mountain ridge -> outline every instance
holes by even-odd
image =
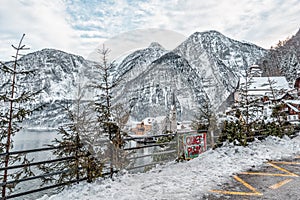
[[[197,80],[201,82],[200,87],[202,87],[200,94],[204,91],[205,94],[199,95],[208,98],[214,110],[218,110],[223,103],[234,90],[237,86],[239,78],[244,74],[242,70],[246,69],[251,65],[256,64],[256,60],[264,55],[268,51],[253,44],[239,42],[235,40],[228,38],[217,31],[210,31],[206,32],[197,32],[193,34],[173,50],[162,55],[150,64],[147,67],[153,66],[153,64],[161,64],[166,65],[167,62],[176,66],[176,63],[172,63],[172,59],[175,60],[184,60],[189,64],[183,66],[190,67],[197,76]],[[134,86],[125,83],[125,84],[129,91],[138,90],[138,85],[133,84]],[[161,110],[169,110],[168,106],[170,105],[169,98],[167,97],[163,100],[166,101],[165,107],[161,106]],[[125,94],[118,94],[117,99],[127,98]],[[138,92],[136,95],[139,100],[143,99]],[[142,79],[144,78],[136,75],[136,79]],[[152,84],[147,83],[143,84],[139,83],[144,86]],[[159,80],[153,78],[152,81],[158,82]],[[140,120],[145,116],[141,116],[137,118]],[[164,87],[171,88],[170,84]],[[130,56],[134,55],[137,52],[133,52]],[[190,97],[192,97],[193,93],[189,93]],[[200,106],[199,103],[193,107]],[[122,63],[118,68],[122,68]],[[192,77],[195,75],[191,74],[189,75]],[[184,104],[184,101],[179,103]],[[184,65],[181,62],[180,65]],[[189,87],[193,87],[191,84]],[[152,93],[151,95],[156,95]]]
[[[229,96],[236,88],[240,77],[245,75],[245,71],[250,65],[257,64],[260,59],[264,59],[271,52],[254,44],[246,42],[242,42],[229,38],[217,31],[208,31],[206,32],[196,32],[172,50],[166,50],[163,46],[156,42],[150,43],[148,47],[144,49],[140,49],[125,56],[117,65],[112,72],[113,79],[117,80],[122,79],[119,86],[113,91],[114,103],[122,103],[129,109],[136,120],[141,120],[146,117],[164,116],[167,115],[172,103],[172,95],[175,93],[177,113],[180,120],[191,120],[203,103],[210,103],[214,111],[222,111],[222,106]],[[86,60],[81,56],[74,55],[58,50],[46,48],[23,56],[19,61],[22,67],[27,67],[42,70],[34,81],[39,84],[27,86],[33,88],[45,87],[46,88],[39,100],[46,102],[55,102],[56,100],[71,99],[75,97],[75,93],[78,82],[86,83],[95,77],[95,68],[96,62]],[[88,91],[88,98],[93,99],[94,91]],[[299,69],[298,64],[294,69]],[[288,71],[285,67],[281,69]],[[298,31],[296,38],[299,36]],[[295,45],[299,45],[295,41]]]

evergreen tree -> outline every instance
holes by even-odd
[[[104,47],[99,51],[102,58],[101,63],[97,64],[96,67],[101,77],[99,81],[92,81],[91,87],[95,88],[98,92],[96,99],[95,105],[95,109],[97,113],[97,119],[99,126],[100,130],[104,136],[107,136],[110,141],[108,145],[110,161],[110,174],[112,178],[112,176],[114,171],[113,167],[117,160],[118,162],[120,148],[124,145],[123,137],[126,135],[121,129],[123,123],[128,120],[128,112],[120,112],[117,107],[112,104],[113,103],[112,90],[116,87],[120,80],[113,80],[111,74],[114,67],[114,63],[109,63],[107,59],[107,55],[109,54],[109,50]]]
[[[195,118],[192,123],[192,127],[196,130],[207,130],[207,141],[211,144],[209,145],[213,148],[215,144],[215,137],[220,134],[219,133],[220,131],[217,123],[217,119],[215,113],[213,112],[212,105],[208,102],[206,102],[202,105],[203,106],[198,108],[198,113],[193,117]]]
[[[98,151],[96,153],[94,142],[99,141],[95,138],[93,126],[95,126],[89,104],[82,101],[83,95],[84,97],[83,87],[79,81],[77,94],[72,104],[66,106],[62,105],[67,113],[68,118],[70,122],[58,128],[58,134],[61,135],[52,142],[55,143],[49,146],[58,148],[52,153],[59,158],[71,158],[63,161],[38,166],[41,170],[47,173],[52,172],[62,172],[58,176],[49,178],[47,177],[43,179],[43,183],[54,182],[58,184],[71,182],[75,180],[80,180],[83,178],[87,178],[88,182],[91,182],[102,175],[103,163],[99,155],[102,152]]]
[[[23,34],[18,45],[18,46],[11,45],[16,51],[15,57],[13,55],[14,61],[11,63],[6,63],[0,62],[1,66],[1,70],[0,74],[1,76],[0,95],[0,104],[2,108],[0,114],[0,152],[6,156],[1,157],[1,167],[7,167],[17,162],[25,164],[31,162],[25,156],[19,155],[14,156],[10,155],[10,152],[13,147],[13,137],[21,128],[20,123],[29,115],[34,111],[42,108],[43,107],[34,103],[35,97],[42,91],[27,91],[22,84],[23,84],[25,79],[27,80],[35,74],[35,70],[26,70],[24,66],[19,66],[18,61],[21,56],[21,52],[28,49],[22,44],[25,34]],[[17,184],[9,185],[7,183],[8,178],[12,179],[17,181],[23,177],[29,176],[33,174],[29,167],[26,167],[17,171],[12,174],[8,174],[8,170],[5,169],[1,177],[3,181],[2,192],[2,197],[6,197],[6,188],[14,188]]]
[[[208,129],[210,125],[211,121],[210,121],[213,115],[212,107],[208,101],[202,105],[202,106],[198,108],[198,112],[197,113],[194,117],[193,124],[192,122],[192,127],[196,130],[208,130]]]
[[[255,135],[254,134],[251,130],[251,126],[261,120],[262,116],[262,110],[261,99],[260,97],[256,97],[249,94],[250,87],[253,82],[254,81],[252,76],[249,75],[251,74],[247,69],[246,71],[245,82],[241,83],[240,90],[240,100],[237,104],[237,111],[236,116],[239,116],[239,119],[244,127],[245,131],[245,133],[248,137],[252,137]]]
[[[272,135],[276,136],[281,137],[285,134],[290,135],[294,129],[287,123],[286,123],[279,118],[284,115],[283,111],[282,113],[283,105],[281,104],[276,104],[276,97],[281,91],[276,90],[275,85],[276,82],[272,80],[272,78],[268,76],[268,81],[265,86],[269,86],[271,92],[268,97],[274,104],[273,112],[271,116],[277,119],[276,121],[265,123],[262,110],[263,107],[266,106],[260,97],[253,97],[249,95],[248,91],[249,87],[252,83],[252,77],[246,76],[246,80],[241,86],[241,92],[240,96],[241,100],[236,104],[236,108],[235,117],[239,119],[235,122],[229,122],[225,121],[223,129],[218,141],[218,146],[224,141],[234,142],[238,140],[238,144],[247,145],[247,142],[252,141],[256,137],[263,138]],[[268,103],[267,106],[271,106]]]

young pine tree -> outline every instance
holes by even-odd
[[[84,92],[83,91],[84,87],[79,82],[76,96],[71,104],[66,106],[62,105],[67,114],[67,115],[70,122],[58,128],[58,133],[60,136],[53,141],[52,147],[59,147],[53,153],[56,157],[64,159],[64,158],[68,158],[68,159],[53,163],[39,166],[41,170],[47,173],[54,172],[63,172],[55,177],[47,177],[43,179],[43,183],[55,182],[57,184],[67,184],[85,179],[89,182],[93,181],[97,178],[102,176],[103,163],[101,160],[96,158],[96,154],[94,150],[94,136],[92,133],[96,130],[92,129],[95,125],[90,108],[89,102],[83,101]]]
[[[0,74],[1,78],[0,93],[0,103],[1,107],[0,114],[0,139],[1,167],[7,168],[9,166],[17,162],[25,164],[30,162],[25,156],[19,155],[10,156],[10,152],[13,147],[13,137],[21,128],[20,123],[35,110],[42,108],[34,103],[36,95],[42,91],[28,91],[24,84],[26,80],[30,80],[30,78],[34,76],[35,70],[25,70],[25,66],[20,66],[18,62],[21,56],[21,52],[28,49],[22,43],[25,36],[24,33],[17,47],[12,45],[16,52],[13,62],[7,63],[0,62]],[[14,180],[16,181],[22,178],[33,174],[29,167],[24,168],[16,171],[11,174],[9,174],[7,169],[4,169],[3,174],[0,175],[2,180],[2,197],[6,197],[6,189],[13,189],[16,185],[16,183],[12,184],[7,184],[8,180]]]
[[[113,105],[112,91],[118,84],[120,80],[113,80],[111,74],[111,73],[114,68],[114,63],[109,63],[107,59],[109,52],[110,51],[103,46],[103,47],[99,52],[103,60],[98,64],[96,66],[100,75],[100,81],[93,81],[91,85],[98,93],[95,104],[95,109],[97,113],[98,123],[103,136],[107,136],[109,140],[108,149],[109,150],[108,154],[110,158],[110,174],[112,178],[114,170],[113,168],[116,162],[120,162],[119,158],[123,154],[119,152],[124,143],[123,137],[126,135],[121,129],[123,124],[125,124],[129,116],[129,112],[124,112],[124,108],[120,109],[120,105]]]

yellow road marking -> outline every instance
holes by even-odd
[[[291,172],[274,164],[275,163],[277,162],[268,162],[268,164],[277,169],[283,172],[285,172],[285,174],[277,174],[271,173],[255,172],[242,172],[239,174],[254,175],[268,176],[272,176],[289,177],[298,177],[298,175]],[[283,164],[282,162],[281,164]]]
[[[255,172],[242,172],[238,174],[249,175],[254,175],[267,176],[271,176],[286,177],[290,177],[293,175],[287,174],[277,174],[269,173]]]
[[[271,163],[279,164],[292,165],[300,165],[300,162],[292,162],[278,161],[272,161]]]
[[[234,178],[239,182],[245,186],[247,188],[253,192],[243,192],[231,191],[215,190],[211,190],[211,192],[219,193],[222,194],[239,195],[256,196],[262,196],[263,194],[259,192],[252,186],[243,180],[239,177],[235,175]]]
[[[298,177],[300,176],[287,170],[283,168],[276,165],[277,164],[295,165],[299,165],[300,163],[300,162],[294,162],[276,161],[272,161],[267,163],[277,170],[284,172],[284,174],[265,173],[261,172],[242,172],[239,174],[254,175],[269,176],[288,177]],[[247,188],[253,192],[241,192],[235,191],[215,190],[210,190],[210,192],[213,192],[222,194],[237,195],[256,196],[261,196],[264,194],[259,192],[252,186],[239,177],[235,175],[234,178],[239,182],[245,186]],[[269,188],[273,189],[277,189],[284,185],[293,180],[294,179],[287,179],[283,181],[281,181],[279,182],[269,187]],[[300,158],[300,156],[295,157],[298,158]]]
[[[246,192],[240,192],[230,191],[214,190],[209,191],[211,192],[228,195],[237,195],[252,196],[261,196],[264,194],[260,193]]]
[[[275,189],[273,190],[277,189],[286,184],[293,180],[294,179],[287,179],[285,180],[284,180],[273,185],[268,188],[273,189]]]
[[[259,193],[255,188],[246,182],[242,179],[236,175],[235,174],[234,178],[241,183],[246,187],[252,191],[256,193]]]
[[[291,176],[298,177],[298,175],[291,172],[287,170],[276,165],[271,162],[268,163],[268,164],[277,169],[291,175]]]

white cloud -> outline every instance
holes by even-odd
[[[300,1],[298,0],[285,1],[263,0],[240,0],[218,1],[214,0],[208,1],[205,0],[191,1],[180,0],[173,4],[169,1],[164,1],[160,7],[156,8],[157,0],[153,0],[150,4],[145,6],[151,11],[151,15],[147,17],[147,25],[152,27],[159,26],[185,34],[185,35],[189,35],[196,31],[217,30],[230,37],[240,40],[246,40],[266,48],[268,48],[280,39],[284,39],[288,36],[296,33],[300,25],[299,19],[300,17]]]
[[[145,29],[138,29],[120,34],[117,36],[105,41],[104,43],[105,47],[110,49],[111,51],[108,58],[113,59],[117,58],[121,55],[127,54],[128,52],[132,52],[132,50],[135,50],[148,47],[152,42],[157,42],[161,44],[165,49],[171,50],[178,46],[182,42],[186,39],[186,37],[176,32],[167,30],[159,29],[154,29],[149,28]],[[102,49],[102,45],[99,45],[97,49],[90,54],[88,58],[91,60],[99,60],[98,49]]]
[[[283,39],[296,33],[300,26],[300,0],[229,0],[225,1],[213,0],[199,0],[195,1],[191,0],[156,0],[138,1],[120,0],[116,1],[100,0],[92,0],[88,1],[80,0],[1,0],[0,13],[0,40],[1,44],[0,53],[0,59],[5,58],[13,53],[7,50],[11,43],[16,43],[18,39],[23,33],[27,34],[25,40],[33,51],[43,48],[49,47],[59,49],[86,56],[105,40],[129,31],[136,29],[143,29],[156,28],[171,30],[182,34],[188,36],[197,31],[215,30],[219,31],[225,35],[238,40],[245,40],[266,48],[277,43],[278,39]]]
[[[72,51],[79,44],[75,39],[79,37],[74,32],[70,25],[65,20],[66,16],[64,4],[59,0],[53,0],[49,1],[43,0],[28,0],[24,1],[10,0],[1,0],[0,13],[0,22],[1,32],[0,36],[1,46],[1,59],[7,60],[11,54],[13,56],[13,52],[9,46],[16,43],[24,32],[26,35],[24,43],[31,48],[31,51],[35,51],[42,48],[55,48],[63,50]]]

